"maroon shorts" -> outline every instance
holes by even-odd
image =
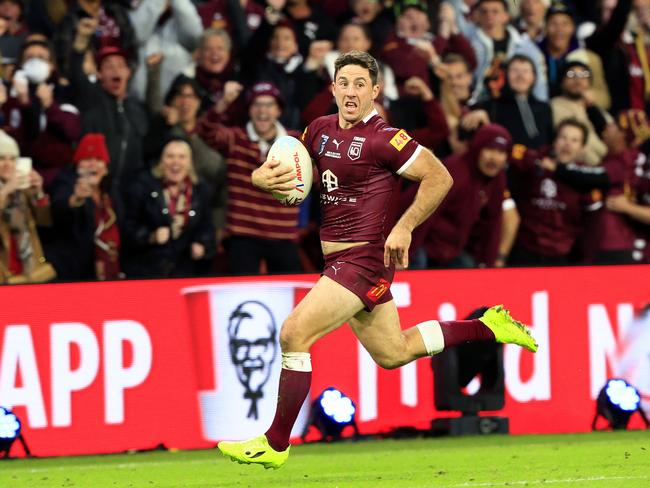
[[[372,311],[376,305],[388,302],[393,298],[390,289],[396,267],[392,264],[388,267],[384,267],[384,241],[379,241],[324,255],[325,265],[322,275],[326,276],[340,284],[351,291],[360,298],[368,311]]]

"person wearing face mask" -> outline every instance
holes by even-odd
[[[204,275],[212,270],[210,262],[216,250],[215,232],[211,217],[210,192],[206,185],[198,181],[194,170],[191,145],[184,138],[173,138],[165,144],[158,164],[150,171],[143,171],[131,185],[128,192],[124,228],[124,270],[129,277],[176,277]]]
[[[81,136],[81,122],[79,112],[75,106],[66,102],[67,94],[65,86],[61,84],[54,61],[55,57],[52,45],[48,41],[34,38],[24,44],[20,58],[20,67],[14,74],[7,101],[1,106],[7,130],[18,142],[23,155],[33,158],[33,165],[43,176],[45,188],[49,188],[59,171],[71,160],[73,152],[72,146]]]
[[[72,159],[73,163],[60,172],[52,187],[52,211],[54,222],[54,234],[58,237],[46,246],[47,256],[54,265],[61,280],[110,280],[123,278],[119,259],[121,243],[119,226],[121,223],[113,206],[109,191],[110,181],[108,174],[110,158],[103,134],[91,133],[84,136],[80,141]]]

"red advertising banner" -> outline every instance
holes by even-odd
[[[278,335],[283,319],[318,278],[313,275],[11,286],[0,287],[0,406],[11,407],[23,422],[25,437],[33,453],[40,456],[115,452],[156,447],[196,448],[213,446],[220,439],[243,438],[263,432],[272,420],[280,365]],[[634,308],[650,300],[650,266],[584,268],[418,271],[398,272],[392,289],[404,328],[425,320],[462,318],[479,306],[504,302],[518,318],[531,324],[541,347],[536,356],[510,345],[504,348],[507,404],[499,414],[509,417],[512,434],[589,431],[595,410],[594,399],[608,376],[626,376],[650,401],[650,372],[649,353],[648,327],[633,323]],[[380,370],[358,343],[346,325],[319,342],[312,351],[314,369],[312,398],[331,385],[341,389],[356,402],[358,426],[363,433],[381,432],[400,426],[427,427],[431,419],[440,415],[433,407],[433,381],[430,361],[424,359],[393,371]],[[308,401],[293,432],[299,434],[307,423]]]

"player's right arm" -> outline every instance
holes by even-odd
[[[385,265],[388,266],[391,262],[404,267],[408,267],[408,252],[411,240],[411,235],[414,229],[428,218],[437,208],[452,187],[453,179],[441,161],[427,149],[423,148],[414,160],[400,175],[412,181],[419,181],[420,185],[414,200],[393,228],[386,240],[385,249]]]
[[[280,167],[280,161],[274,160],[266,160],[263,164],[252,172],[251,177],[251,181],[254,186],[266,192],[270,192],[282,195],[288,195],[290,191],[296,186],[292,182],[295,177],[295,171],[289,166]]]

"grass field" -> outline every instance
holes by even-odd
[[[246,487],[254,488],[277,487],[381,487],[390,488],[441,487],[458,488],[510,486],[531,486],[617,488],[650,487],[650,431],[630,431],[567,435],[523,436],[494,436],[463,438],[431,438],[400,440],[382,440],[294,446],[288,464],[278,471],[265,470],[260,466],[244,466],[227,461],[215,450],[205,451],[159,452],[96,456],[0,461],[0,488],[75,487]]]

